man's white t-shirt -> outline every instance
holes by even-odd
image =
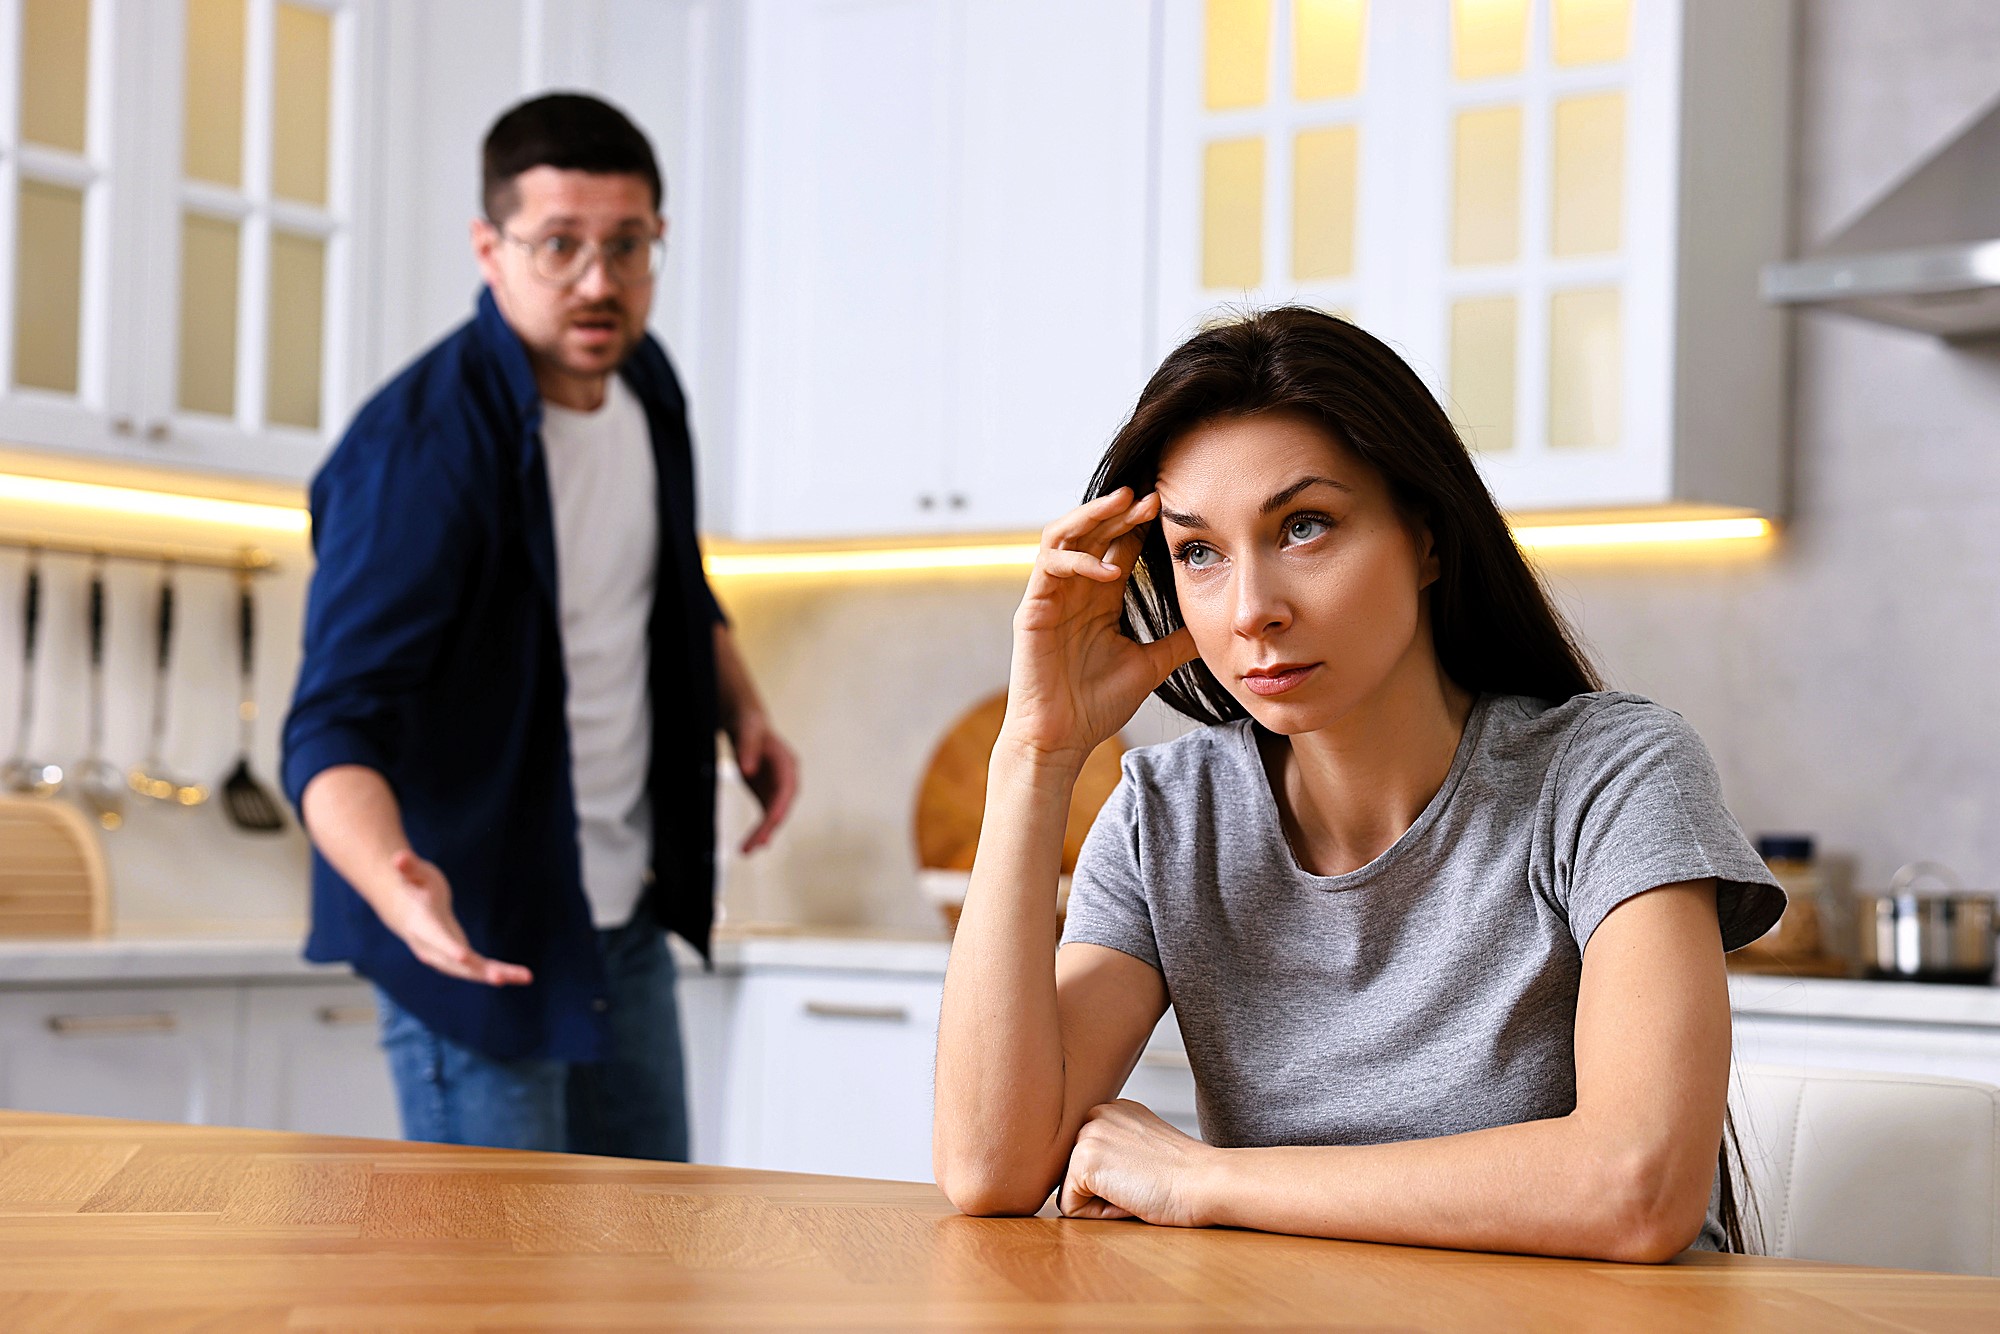
[[[625,925],[637,905],[650,860],[652,821],[647,789],[651,726],[648,625],[654,595],[658,537],[655,466],[644,408],[620,378],[613,374],[600,409],[586,413],[544,403],[543,437],[555,528],[561,636],[568,683],[567,703],[584,888],[596,927]]]

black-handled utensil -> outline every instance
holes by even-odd
[[[123,784],[117,769],[102,756],[104,712],[104,661],[106,602],[103,557],[93,561],[89,592],[90,699],[88,753],[78,766],[78,788],[84,804],[106,831],[117,830],[123,823]]]
[[[163,757],[171,671],[175,609],[175,566],[171,560],[162,563],[156,622],[156,648],[151,723],[147,759],[127,775],[129,787],[143,797],[188,807],[204,803],[210,795],[207,786],[168,774]]]
[[[23,596],[22,654],[20,699],[15,742],[10,758],[0,768],[0,783],[14,793],[39,797],[51,797],[59,791],[64,781],[64,772],[59,765],[30,758],[27,753],[34,719],[37,651],[42,592],[39,551],[31,549],[27,559]]]
[[[247,832],[274,833],[284,827],[283,809],[270,791],[251,774],[249,761],[256,710],[254,680],[255,613],[252,576],[248,570],[239,572],[239,632],[240,652],[239,753],[236,765],[222,783],[224,810],[232,822]]]

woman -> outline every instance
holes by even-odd
[[[941,1008],[934,1143],[938,1184],[970,1214],[1034,1213],[1058,1185],[1064,1215],[1647,1262],[1737,1239],[1721,1158],[1731,1025],[1722,956],[1772,925],[1784,899],[1723,805],[1707,751],[1677,715],[1635,696],[1603,692],[1520,553],[1447,419],[1409,368],[1369,334],[1317,311],[1287,307],[1201,332],[1167,358],[1105,455],[1088,503],[1048,527],[1017,616],[1006,719],[991,761],[986,813]],[[1077,864],[1060,951],[1051,901],[1072,785],[1084,758],[1153,692],[1209,727],[1132,755]],[[1171,1000],[1196,1080],[1204,1144],[1117,1095]]]

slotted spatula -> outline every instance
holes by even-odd
[[[268,833],[283,829],[285,821],[282,808],[269,789],[256,779],[250,769],[250,753],[256,710],[254,681],[255,607],[251,573],[247,570],[239,572],[239,615],[240,649],[239,755],[235,766],[221,784],[224,810],[232,822],[247,832]]]

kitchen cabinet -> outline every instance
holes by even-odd
[[[377,0],[17,0],[0,8],[0,68],[18,93],[0,112],[0,433],[11,443],[154,464],[296,479],[309,474],[356,397],[376,301],[381,239],[373,172],[382,129],[375,121]]]
[[[237,991],[227,986],[0,991],[0,1107],[200,1124],[232,1124],[236,1116],[239,1043]]]
[[[1784,397],[1784,321],[1758,302],[1757,267],[1785,251],[1791,5],[1693,0],[1167,0],[1162,48],[1158,337],[1169,347],[1220,303],[1301,301],[1350,317],[1400,350],[1449,409],[1501,506],[1515,512],[1636,509],[1779,511]]]
[[[241,1100],[237,1124],[251,1127],[388,1138],[400,1136],[397,1106],[386,1060],[378,1044],[378,1014],[372,986],[358,980],[340,982],[272,984],[241,988],[243,1008]]]
[[[740,247],[728,280],[735,290],[729,440],[707,463],[728,474],[710,489],[706,526],[736,539],[828,538],[1037,528],[1079,501],[1092,467],[1142,383],[1147,364],[1146,249],[1151,6],[1144,0],[880,0],[756,0],[742,8]]]
[[[932,1075],[941,979],[866,976],[828,971],[795,973],[749,972],[741,981],[731,1033],[721,1162],[734,1166],[908,1180],[931,1180]]]

